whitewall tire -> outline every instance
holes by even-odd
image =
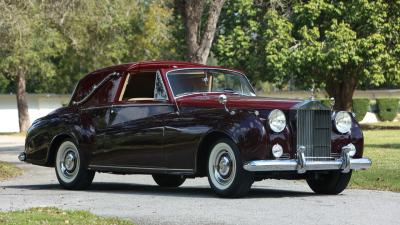
[[[217,141],[212,147],[208,158],[207,171],[208,179],[211,187],[218,196],[225,197],[240,197],[246,194],[249,190],[253,182],[253,178],[251,173],[244,170],[240,156],[240,153],[235,143],[228,139],[224,138]]]
[[[58,148],[55,161],[55,171],[59,182],[64,188],[69,189],[85,189],[90,186],[94,177],[95,172],[87,170],[87,162],[83,154],[78,149],[76,144],[71,140],[64,140]]]

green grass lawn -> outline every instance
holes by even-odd
[[[0,135],[13,136],[19,136],[24,137],[26,136],[26,132],[18,132],[20,133],[16,132],[3,132],[1,133],[0,134]]]
[[[350,186],[352,188],[387,190],[400,192],[400,130],[370,130],[368,131],[364,131],[365,143],[364,156],[372,159],[372,167],[365,171],[357,171],[353,173],[353,175]]]
[[[394,121],[380,121],[382,122],[368,123],[368,125],[377,126],[392,127],[400,127],[400,121],[392,122]]]
[[[385,121],[384,122],[366,123],[360,124],[364,131],[365,130],[383,130],[387,129],[394,130],[400,130],[400,121],[393,122]]]
[[[126,225],[134,224],[131,221],[123,219],[119,219],[114,217],[110,218],[97,216],[86,211],[66,211],[55,208],[30,208],[32,209],[18,211],[6,212],[0,212],[0,224],[15,225],[40,225],[44,224],[49,225],[57,224],[90,225],[109,225],[113,224],[117,225],[121,224]]]
[[[10,163],[0,161],[0,181],[3,180],[5,180],[16,176],[21,175],[23,171],[19,168]]]

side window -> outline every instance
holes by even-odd
[[[161,75],[159,72],[157,72],[155,80],[154,95],[154,99],[157,100],[166,100],[168,99],[165,87],[162,80]]]
[[[168,98],[165,86],[164,86],[160,72],[152,71],[142,71],[140,72],[136,72],[128,76],[127,80],[123,89],[123,93],[120,98],[120,101],[142,101],[163,100],[167,100]]]
[[[127,84],[125,88],[125,91],[121,100],[126,101],[149,100],[154,100],[154,93],[155,81],[156,73],[154,72],[137,72],[132,74],[127,78],[129,79]]]

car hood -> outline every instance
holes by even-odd
[[[276,108],[285,110],[291,108],[295,105],[303,101],[300,100],[288,99],[280,98],[276,98],[249,96],[243,96],[231,94],[225,94],[227,97],[227,108],[246,109],[276,109]],[[224,107],[218,102],[218,98],[221,93],[203,93],[201,94],[193,94],[176,98],[176,102],[177,102],[179,106],[188,107],[214,107],[219,108]]]

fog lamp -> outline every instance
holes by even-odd
[[[351,157],[353,157],[356,153],[356,147],[351,143],[347,146],[350,148],[349,155]]]
[[[346,148],[349,149],[349,153],[348,153],[350,157],[353,157],[356,153],[356,146],[355,148],[354,144],[351,143],[347,145],[342,148]]]
[[[275,158],[278,158],[282,156],[283,154],[283,147],[279,144],[275,144],[274,146],[273,144],[272,150],[272,154],[273,154]]]

